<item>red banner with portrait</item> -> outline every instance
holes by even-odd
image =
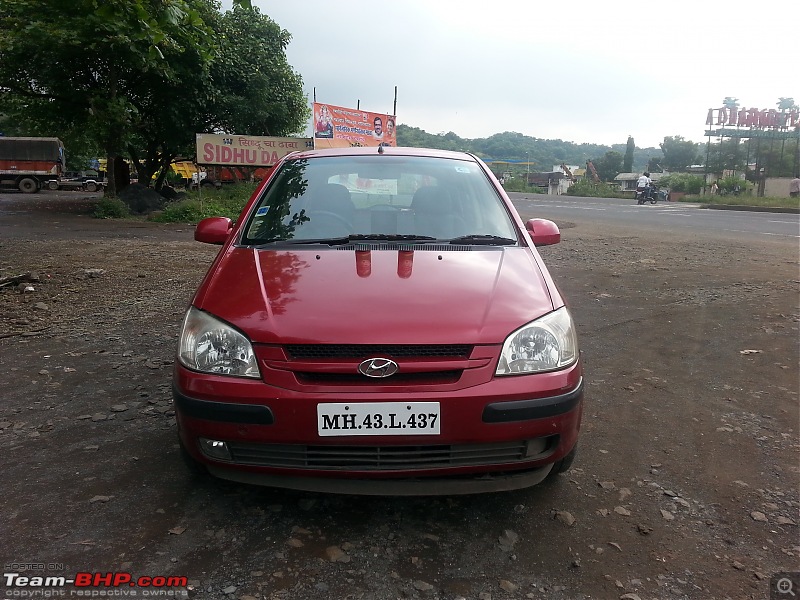
[[[313,103],[313,135],[315,148],[345,147],[358,146],[396,146],[396,116],[341,107],[320,103]]]

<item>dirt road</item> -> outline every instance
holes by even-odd
[[[191,226],[95,220],[83,213],[93,202],[79,194],[0,195],[0,279],[31,272],[39,281],[0,287],[0,507],[0,554],[5,570],[28,576],[72,576],[77,572],[118,572],[141,576],[187,576],[190,597],[205,599],[571,598],[678,599],[769,599],[770,578],[780,571],[800,571],[798,393],[799,270],[797,240],[752,244],[668,233],[597,229],[588,221],[562,222],[562,243],[541,252],[571,304],[579,327],[588,385],[580,452],[572,471],[551,483],[523,492],[451,498],[368,498],[301,493],[242,486],[191,476],[178,457],[169,380],[179,324],[192,293],[215,254],[216,247],[194,243]],[[115,595],[181,595],[183,591],[122,586]],[[22,597],[18,579],[3,578],[0,597]]]

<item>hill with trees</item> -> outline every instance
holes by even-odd
[[[460,137],[451,131],[445,134],[430,134],[416,127],[400,124],[397,127],[398,146],[429,147],[440,149],[471,152],[484,159],[522,163],[530,162],[530,171],[550,171],[554,165],[566,164],[583,166],[590,160],[597,164],[609,159],[616,165],[616,154],[620,154],[619,167],[621,172],[624,154],[630,152],[628,140],[609,146],[538,138],[515,132],[498,133],[486,138],[469,139]],[[632,153],[632,171],[642,171],[647,169],[649,164],[659,164],[663,156],[661,148],[640,148],[634,147]],[[607,153],[614,153],[610,158]]]

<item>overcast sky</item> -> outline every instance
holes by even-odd
[[[637,0],[577,0],[570,2],[447,0],[252,0],[257,7],[293,36],[286,55],[291,66],[302,76],[308,99],[335,105],[391,113],[397,85],[397,121],[433,133],[454,132],[462,138],[479,138],[508,130],[539,138],[602,144],[625,143],[630,134],[638,147],[657,146],[665,136],[679,135],[696,142],[703,142],[707,109],[720,107],[725,96],[737,97],[742,107],[777,108],[778,97],[792,97],[800,104],[800,4],[794,0],[761,0],[750,2],[707,0],[652,2]]]

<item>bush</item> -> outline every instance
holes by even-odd
[[[102,219],[117,218],[124,218],[130,216],[130,211],[128,207],[123,201],[118,198],[104,197],[97,204],[93,213],[93,217]]]
[[[739,193],[746,193],[750,186],[745,180],[737,177],[726,177],[721,180],[718,183],[720,189],[720,193],[727,194],[733,194],[737,187],[739,188]]]
[[[590,197],[621,198],[625,196],[619,190],[617,186],[606,183],[595,183],[585,179],[581,179],[569,187],[567,194],[571,196]]]
[[[504,180],[506,181],[503,184],[504,189],[508,192],[535,192],[531,185],[527,185],[525,175],[517,177]]]
[[[703,187],[704,178],[700,176],[682,173],[675,173],[660,179],[658,183],[660,188],[668,188],[672,192],[684,192],[688,194],[699,194]]]

